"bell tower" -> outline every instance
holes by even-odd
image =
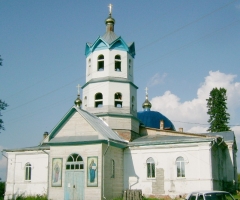
[[[86,110],[101,118],[114,130],[125,139],[129,141],[138,137],[139,129],[139,121],[137,118],[137,91],[138,87],[133,83],[134,78],[133,74],[135,51],[135,46],[133,42],[128,44],[119,36],[114,33],[115,20],[112,16],[112,6],[110,3],[109,8],[109,17],[105,20],[106,30],[104,36],[99,36],[94,43],[87,43],[85,48],[86,62],[86,82],[82,87],[83,91],[82,104],[82,109]]]

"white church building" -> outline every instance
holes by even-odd
[[[137,87],[134,83],[134,69],[135,47],[134,43],[127,43],[119,36],[114,33],[114,27],[115,21],[111,13],[106,20],[106,32],[103,36],[99,37],[92,43],[87,43],[85,48],[86,62],[86,82],[82,87],[81,100],[79,91],[75,104],[49,133],[44,133],[44,138],[39,146],[16,149],[5,149],[8,159],[5,200],[21,195],[29,195],[46,194],[49,200],[95,200],[112,199],[123,196],[125,190],[142,190],[143,196],[168,196],[172,197],[183,196],[194,190],[235,190],[237,185],[237,172],[236,155],[237,149],[234,132],[205,133],[201,134],[187,133],[181,129],[176,131],[172,122],[159,112],[151,111],[151,104],[148,99],[148,92],[142,105],[143,111],[137,112]]]

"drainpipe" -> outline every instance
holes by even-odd
[[[212,186],[211,190],[213,190],[214,180],[213,179],[212,164],[212,150],[211,152],[213,145],[214,147],[215,141],[214,139],[211,143],[211,147],[209,149],[209,155],[210,153],[209,157],[210,169],[210,174],[212,182]]]
[[[47,174],[48,172],[47,181],[47,198],[49,198],[49,183],[50,185],[49,180],[49,172],[50,164],[49,153],[44,150],[42,150],[44,153],[48,155],[48,170]]]
[[[103,160],[102,158],[103,162],[102,164],[103,178],[103,198],[106,199],[104,192],[105,191],[104,188],[105,190],[104,185],[104,179],[105,181],[104,172],[105,168],[104,167],[104,163],[105,163],[104,159],[110,145],[110,142],[108,138],[108,145],[106,150],[105,151],[103,155]]]
[[[7,160],[7,176],[8,174],[8,157],[3,154],[4,150],[1,151],[3,157],[4,156]],[[5,198],[6,188],[5,186],[4,196]],[[7,178],[7,177],[6,176],[6,178]]]

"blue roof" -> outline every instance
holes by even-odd
[[[164,122],[164,129],[175,130],[175,128],[172,122],[166,117],[159,112],[155,111],[148,110],[146,111],[141,111],[137,113],[137,116],[138,118],[145,126],[146,127],[160,129],[160,120],[163,120]]]
[[[93,52],[98,50],[109,49],[115,49],[119,50],[126,51],[134,58],[135,54],[135,46],[134,42],[129,44],[125,43],[125,41],[121,37],[116,36],[114,32],[107,32],[106,34],[101,37],[98,37],[96,41],[92,44],[90,43],[86,43],[85,51],[85,55],[87,56]]]

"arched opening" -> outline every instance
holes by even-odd
[[[111,178],[115,178],[115,162],[112,158],[111,163]]]
[[[134,110],[134,96],[132,96],[132,110]]]
[[[131,68],[131,59],[129,59],[129,75],[133,74],[131,72],[132,69]]]
[[[78,154],[74,153],[70,155],[67,160],[66,165],[66,170],[82,170],[84,169],[84,165],[82,157]]]
[[[88,64],[88,76],[91,72],[91,59],[89,57]]]
[[[102,93],[97,93],[95,96],[95,107],[102,107],[103,105],[103,97]]]
[[[121,71],[121,56],[120,55],[116,55],[115,58],[115,71]]]
[[[30,181],[31,179],[31,175],[32,167],[30,163],[26,163],[25,166],[25,180]]]
[[[104,56],[103,55],[99,55],[98,58],[98,71],[103,71],[104,69]]]
[[[155,178],[155,163],[153,158],[151,157],[147,159],[147,178]]]
[[[115,92],[114,99],[115,102],[114,103],[115,107],[120,108],[122,108],[122,94],[118,92],[116,94]]]
[[[176,160],[177,172],[177,177],[185,177],[185,163],[184,158],[180,156],[180,158],[179,156]]]

